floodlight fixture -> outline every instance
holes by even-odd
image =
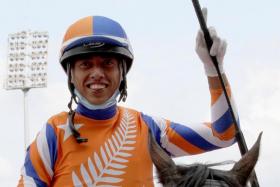
[[[47,67],[48,45],[48,40],[49,36],[47,32],[43,31],[44,32],[34,31],[35,32],[27,31],[23,31],[11,34],[10,34],[8,38],[8,58],[7,60],[8,64],[7,79],[5,83],[6,90],[19,89],[42,88],[47,86]]]
[[[36,31],[32,32],[28,30],[15,33],[9,34],[8,39],[7,69],[7,74],[5,83],[4,87],[8,90],[21,89],[24,94],[24,133],[25,151],[27,148],[29,143],[29,139],[28,118],[27,95],[28,91],[32,88],[42,88],[47,86],[47,67],[48,45],[48,40],[49,36],[47,31]]]

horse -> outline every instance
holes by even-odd
[[[261,137],[262,133],[261,132],[257,140],[250,150],[245,154],[242,157],[239,161],[235,163],[231,170],[228,171],[211,168],[213,166],[221,165],[221,163],[211,164],[205,164],[197,163],[189,165],[176,165],[170,156],[159,146],[150,130],[149,133],[149,139],[148,141],[151,158],[156,168],[159,182],[165,187],[206,187],[245,187],[250,178],[250,174],[251,174],[257,162],[259,155]]]

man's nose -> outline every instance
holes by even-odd
[[[104,71],[102,67],[98,66],[94,66],[91,71],[90,74],[90,78],[97,80],[102,79],[100,78],[104,78]]]

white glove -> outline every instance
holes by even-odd
[[[217,76],[218,74],[209,54],[206,43],[205,41],[203,32],[200,29],[197,34],[196,41],[196,52],[203,63],[204,64],[205,72],[207,76],[212,77]],[[223,65],[223,61],[225,54],[227,46],[227,45],[226,41],[217,36],[217,33],[215,29],[216,28],[210,27],[208,29],[211,37],[213,41],[213,44],[210,50],[211,57],[212,56],[216,56],[218,62],[218,66],[220,70],[221,74],[225,73],[224,72]],[[205,20],[207,19],[207,10],[208,9],[204,8],[202,10]]]

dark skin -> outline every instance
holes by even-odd
[[[72,69],[72,78],[71,82],[75,85],[75,87],[80,93],[84,97],[92,104],[98,105],[102,104],[108,100],[115,92],[119,88],[120,82],[120,78],[121,74],[119,66],[119,60],[115,57],[111,56],[97,55],[93,55],[80,56],[80,58],[76,58],[73,63],[74,65]]]

